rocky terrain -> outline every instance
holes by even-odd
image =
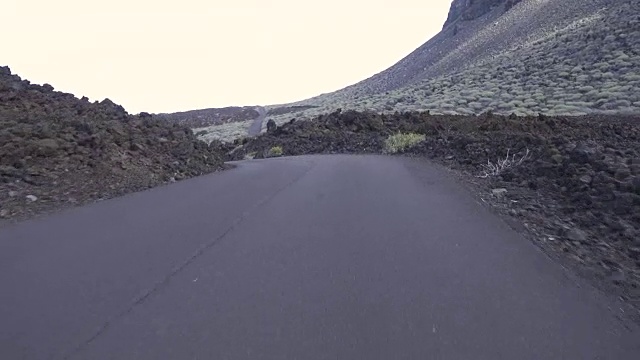
[[[233,152],[232,159],[320,153],[397,153],[431,158],[454,170],[474,188],[480,199],[513,220],[512,224],[524,224],[525,232],[537,244],[551,255],[569,263],[596,280],[602,286],[640,307],[640,117],[611,116],[565,117],[508,117],[491,114],[476,116],[431,115],[425,112],[409,112],[384,115],[371,112],[337,111],[309,121],[292,121],[276,128],[257,138],[238,141],[236,145],[242,145]],[[400,149],[390,149],[388,140],[396,134],[418,134],[416,142]]]
[[[155,119],[147,115],[131,116],[120,106],[108,100],[92,103],[85,98],[79,99],[73,95],[55,91],[51,85],[37,85],[13,75],[8,67],[0,67],[0,220],[21,219],[45,212],[107,198],[222,169],[224,152],[218,148],[199,141],[188,127]]]

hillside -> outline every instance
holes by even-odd
[[[12,74],[8,67],[0,67],[0,219],[20,219],[40,213],[119,195],[202,174],[223,168],[222,151],[197,140],[188,127],[172,124],[145,116],[131,116],[120,106],[108,100],[92,103],[86,98],[78,99],[74,95],[55,91],[51,84],[37,85]]]
[[[443,114],[478,114],[489,111],[501,114],[532,115],[568,115],[640,113],[640,2],[628,0],[578,0],[569,2],[560,0],[491,0],[481,1],[455,0],[447,21],[442,31],[392,67],[350,87],[293,104],[299,106],[316,106],[311,109],[269,117],[281,124],[293,118],[305,120],[339,108],[392,113],[396,111],[427,111]],[[279,104],[269,108],[278,109]]]
[[[250,121],[256,119],[259,114],[254,107],[249,106],[247,107],[236,107],[214,108],[187,111],[181,112],[154,114],[153,116],[166,121],[194,128],[215,125],[220,125],[231,122],[246,121]]]

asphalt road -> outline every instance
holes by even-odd
[[[262,129],[262,125],[265,119],[266,119],[267,111],[264,107],[260,106],[259,106],[254,109],[259,113],[259,114],[258,118],[256,118],[249,128],[248,133],[249,136],[256,136],[260,134]]]
[[[640,359],[640,335],[636,325],[620,318],[618,304],[574,277],[485,208],[440,168],[415,160],[377,156],[321,156],[241,162],[237,169],[189,180],[0,229],[0,359],[494,359]]]

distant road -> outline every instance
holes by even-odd
[[[640,334],[636,325],[618,318],[621,306],[572,276],[476,201],[441,168],[416,160],[378,156],[311,156],[239,162],[238,168],[102,202],[0,229],[0,359],[382,359],[640,359]]]
[[[267,115],[267,111],[264,107],[260,106],[259,106],[254,109],[259,112],[259,116],[254,121],[251,125],[248,131],[248,135],[251,136],[255,136],[259,135],[262,129],[262,125]]]

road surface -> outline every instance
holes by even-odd
[[[267,115],[267,111],[264,107],[260,106],[259,106],[254,109],[259,113],[259,114],[258,118],[256,118],[249,128],[248,133],[249,136],[256,136],[260,134],[262,129],[262,125]]]
[[[376,156],[344,156],[293,157],[241,162],[236,169],[184,181],[0,229],[0,359],[500,359],[640,359],[640,339],[637,326],[619,317],[617,304],[566,272],[484,207],[439,168],[417,160]]]

